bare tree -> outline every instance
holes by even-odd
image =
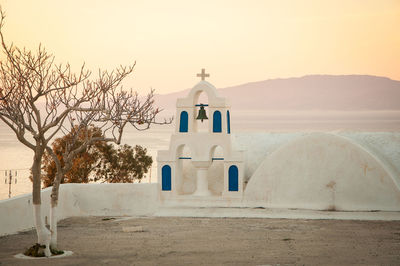
[[[0,62],[0,86],[2,95],[8,95],[0,100],[0,118],[6,125],[12,129],[19,141],[33,151],[32,175],[33,183],[32,191],[35,227],[37,232],[38,243],[46,246],[45,255],[50,256],[50,241],[55,247],[57,238],[56,213],[60,180],[76,153],[94,141],[101,140],[94,136],[87,135],[85,143],[76,149],[69,148],[65,154],[66,164],[61,166],[57,157],[52,155],[57,165],[57,176],[51,195],[51,230],[53,234],[46,228],[42,219],[41,202],[41,162],[45,149],[51,154],[50,141],[58,134],[66,134],[75,131],[77,135],[81,129],[92,124],[101,127],[105,134],[102,140],[120,143],[126,125],[131,124],[139,130],[149,128],[151,123],[155,123],[155,118],[159,111],[153,108],[153,93],[152,91],[142,103],[135,93],[118,90],[125,77],[132,73],[135,64],[125,67],[120,67],[111,72],[100,71],[97,79],[93,81],[89,80],[91,73],[82,66],[78,74],[73,73],[69,64],[63,65],[54,64],[55,58],[41,46],[34,52],[11,45],[6,45],[2,31],[5,17],[4,13],[0,8],[0,28],[1,48],[5,56],[5,60]],[[69,146],[73,148],[74,138],[73,137]]]
[[[99,75],[99,79],[95,82],[96,88],[100,88],[102,92],[100,97],[95,97],[90,100],[87,107],[82,109],[77,109],[69,113],[66,119],[68,126],[62,126],[61,130],[65,136],[70,136],[66,141],[65,151],[63,154],[63,163],[50,146],[45,147],[47,151],[52,157],[57,169],[55,178],[52,189],[51,198],[50,228],[51,234],[51,247],[57,249],[57,211],[59,192],[59,187],[64,176],[72,167],[74,158],[89,146],[100,141],[120,144],[124,129],[128,125],[132,125],[139,130],[144,130],[149,128],[151,124],[162,124],[171,123],[171,119],[160,122],[156,122],[156,117],[160,110],[154,108],[153,90],[150,92],[145,99],[141,101],[136,93],[122,91],[117,89],[123,77],[120,75],[126,71],[122,70],[110,73],[103,72]],[[98,132],[93,130],[87,130],[87,128],[94,125],[102,130],[102,134],[98,134]],[[58,99],[58,97],[51,97],[51,99]],[[66,104],[69,99],[65,99]],[[49,102],[50,107],[53,104]]]

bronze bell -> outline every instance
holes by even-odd
[[[200,108],[198,115],[196,119],[198,120],[202,120],[200,121],[203,122],[203,120],[207,120],[208,118],[206,114],[206,110],[204,109],[204,105],[202,104],[201,103]]]

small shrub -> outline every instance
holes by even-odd
[[[59,255],[64,254],[64,251],[56,249],[57,248],[52,248],[50,245],[50,250],[53,256],[54,255]]]
[[[44,249],[46,248],[46,245],[41,245],[38,243],[36,243],[25,251],[24,254],[24,255],[34,257],[45,257]],[[50,247],[50,252],[51,250],[52,255],[59,255],[64,254],[64,251],[60,250]]]
[[[41,245],[38,243],[35,244],[29,248],[24,252],[24,255],[34,257],[45,257],[44,250],[46,247],[45,245]]]

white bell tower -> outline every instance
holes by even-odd
[[[224,98],[219,96],[215,87],[204,79],[209,76],[202,68],[202,72],[196,76],[201,77],[201,81],[192,88],[187,97],[177,99],[176,108],[176,125],[175,132],[171,137],[169,149],[158,151],[157,161],[158,165],[158,179],[160,192],[163,199],[175,198],[198,197],[242,198],[243,192],[243,175],[244,171],[243,158],[243,151],[236,151],[232,149],[230,118],[230,103]],[[182,163],[183,160],[189,160],[195,169],[195,189],[193,193],[187,194],[179,192],[184,183]],[[204,122],[197,119],[199,110],[205,111],[204,106],[208,109],[207,115],[209,122],[208,132],[198,132],[197,124]],[[223,182],[223,188],[220,194],[213,194],[209,187],[209,180],[213,178],[220,178]],[[212,164],[218,161],[223,163],[223,171],[216,175],[208,176],[208,171]],[[208,103],[198,103],[199,97],[203,91],[208,97]],[[214,154],[216,147],[221,147],[223,151],[223,157],[215,157]],[[190,156],[182,156],[181,151],[185,145],[190,151]]]

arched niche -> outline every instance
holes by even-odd
[[[227,133],[229,134],[231,133],[230,118],[230,112],[228,109],[226,114],[227,118]]]
[[[188,113],[185,111],[181,111],[179,121],[179,132],[184,133],[188,132],[188,128],[189,118]]]
[[[239,191],[239,171],[237,166],[236,165],[232,165],[229,167],[228,174],[228,191]]]
[[[218,110],[217,110],[213,112],[213,133],[221,133],[222,131],[222,115],[220,111]]]
[[[162,168],[162,190],[165,191],[171,191],[172,185],[171,167],[168,165],[164,165]]]
[[[224,187],[224,150],[222,146],[218,145],[215,145],[211,147],[210,152],[210,159],[212,162],[209,168],[207,173],[209,188],[212,193],[212,194],[217,195],[223,195],[222,194]]]
[[[192,154],[191,149],[188,145],[182,144],[177,147],[176,152],[176,174],[175,178],[176,182],[176,191],[178,195],[192,194],[196,188],[196,174],[194,166],[192,164]]]

